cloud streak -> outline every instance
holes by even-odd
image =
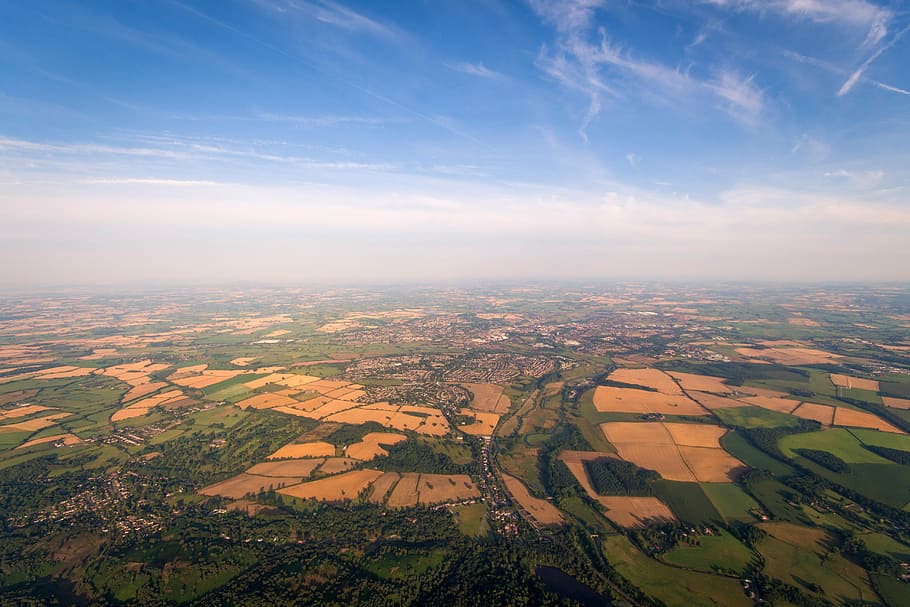
[[[491,80],[505,80],[506,76],[500,72],[491,69],[487,67],[481,62],[477,63],[463,62],[446,64],[446,66],[455,71],[468,75]]]

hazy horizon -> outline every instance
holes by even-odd
[[[598,0],[429,3],[334,2],[327,0],[227,0],[223,2],[37,2],[0,8],[0,202],[1,288],[43,288],[57,285],[382,284],[621,280],[837,282],[910,281],[910,113],[910,14],[904,1],[852,0],[668,0],[656,8]]]

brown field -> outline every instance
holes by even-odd
[[[385,502],[386,498],[390,491],[400,478],[400,474],[396,472],[386,472],[373,483],[372,490],[368,499],[372,503],[381,504]]]
[[[238,366],[245,367],[249,365],[260,357],[237,357],[228,362],[233,365]]]
[[[719,483],[734,482],[747,467],[741,462],[722,449],[718,448],[693,447],[679,446],[680,454],[698,482],[715,482]]]
[[[94,368],[62,366],[40,371],[37,374],[36,379],[48,380],[53,379],[60,379],[78,377],[89,375],[97,370]]]
[[[682,391],[678,384],[667,374],[657,369],[649,368],[644,368],[640,369],[618,369],[612,372],[607,378],[613,381],[643,386],[655,389],[662,394],[671,395],[681,395]]]
[[[741,407],[749,404],[733,398],[723,397],[703,392],[691,392],[688,394],[700,404],[710,410],[726,408]]]
[[[720,448],[720,438],[726,433],[726,429],[719,426],[696,424],[674,423],[664,423],[663,425],[667,430],[675,443],[680,446],[699,447],[703,447],[716,449]]]
[[[683,395],[670,395],[636,389],[605,386],[597,386],[594,395],[594,404],[596,409],[601,412],[655,413],[679,415],[706,415],[707,411],[697,403]]]
[[[491,435],[499,421],[500,415],[493,413],[480,412],[464,408],[460,410],[462,415],[473,417],[475,421],[473,423],[458,427],[463,433],[474,435]]]
[[[271,374],[246,382],[243,385],[252,390],[264,387],[266,385],[272,383],[278,384],[287,378],[291,377],[291,374],[283,373],[271,373]]]
[[[346,455],[351,458],[365,461],[370,460],[378,456],[387,455],[389,452],[380,445],[393,445],[408,439],[405,435],[395,433],[371,432],[364,436],[360,442],[349,445],[346,450]]]
[[[425,504],[444,503],[476,498],[481,496],[480,492],[468,475],[420,474],[418,486],[418,503]]]
[[[607,508],[615,510],[614,514],[606,513],[604,514],[620,526],[637,526],[642,522],[629,517],[637,512],[624,512],[632,507],[627,504],[635,502],[621,502],[617,500],[641,499],[654,500],[658,498],[630,498],[599,495],[591,483],[584,466],[584,462],[604,457],[617,457],[613,454],[596,452],[563,451],[559,457],[569,469],[590,498],[600,503]],[[657,500],[659,505],[643,502],[642,519],[657,518],[670,512],[668,520],[673,520],[673,515],[665,505]]]
[[[256,494],[264,491],[268,491],[271,486],[274,490],[284,486],[295,485],[303,481],[303,477],[272,477],[258,476],[246,473],[242,473],[223,481],[210,485],[199,490],[199,494],[211,496],[218,496],[235,499],[241,498],[249,494]]]
[[[502,413],[507,412],[511,404],[508,397],[502,395],[503,387],[494,384],[478,383],[466,383],[462,386],[470,391],[473,397],[469,405],[472,409],[489,412]]]
[[[317,467],[323,464],[324,459],[302,459],[268,462],[257,464],[247,470],[246,473],[254,475],[269,477],[309,477]]]
[[[331,398],[324,396],[317,396],[295,403],[294,408],[309,412],[313,412],[332,400]]]
[[[792,317],[788,319],[788,324],[795,326],[801,326],[812,327],[821,326],[818,322],[813,320],[801,317]]]
[[[348,390],[343,396],[339,397],[343,400],[351,401],[355,401],[360,398],[366,395],[366,391],[359,388]]]
[[[80,438],[72,434],[66,433],[30,440],[20,445],[15,449],[24,449],[33,446],[52,442],[55,443],[60,442],[65,445],[68,446],[81,442]]]
[[[643,468],[656,471],[663,479],[678,481],[695,482],[696,478],[691,469],[686,465],[679,447],[671,444],[659,444],[615,443],[621,457]]]
[[[49,411],[54,409],[40,405],[25,405],[23,406],[19,406],[12,409],[0,411],[0,420],[13,419],[29,415],[43,411]]]
[[[392,412],[396,412],[400,409],[401,405],[394,405],[384,401],[368,404],[363,406],[362,409]]]
[[[290,330],[278,329],[264,335],[263,338],[271,338],[278,337],[289,334]]]
[[[38,392],[37,388],[33,390],[21,390],[0,394],[0,405],[15,404],[17,405],[22,404],[28,404],[25,402],[34,397]]]
[[[600,497],[595,490],[588,477],[582,460],[564,460],[565,465],[576,478],[589,497],[596,500]]]
[[[669,375],[676,379],[681,384],[683,389],[689,392],[695,391],[717,393],[723,394],[732,392],[733,388],[724,383],[724,379],[719,377],[707,376],[678,372],[669,372]]]
[[[201,389],[235,377],[244,373],[242,370],[204,370],[198,375],[192,375],[187,377],[169,378],[172,383],[190,388]]]
[[[764,359],[786,366],[797,366],[819,364],[824,364],[842,358],[837,355],[819,350],[804,347],[759,349],[746,347],[741,347],[734,350],[739,354],[747,358]]]
[[[275,452],[266,458],[269,460],[292,458],[334,457],[336,450],[335,446],[330,443],[324,442],[310,442],[308,443],[292,444],[286,445],[280,448]]]
[[[619,443],[641,443],[674,445],[672,437],[662,424],[649,422],[645,423],[633,422],[611,422],[600,425],[609,442],[615,445]]]
[[[606,507],[605,516],[617,525],[626,528],[644,526],[652,521],[671,522],[676,520],[671,510],[656,497],[601,496],[597,500]]]
[[[277,382],[290,388],[298,388],[301,386],[308,386],[309,384],[319,380],[319,377],[304,375],[292,374],[281,381]]]
[[[326,392],[325,391],[325,396],[332,399],[343,399],[344,395],[356,390],[347,386]]]
[[[899,409],[910,410],[910,399],[905,399],[885,396],[881,396],[882,400],[886,406]]]
[[[120,409],[111,415],[110,420],[112,423],[143,416],[148,414],[151,408],[137,407],[130,407],[128,408]]]
[[[324,394],[331,391],[351,385],[350,382],[339,380],[333,380],[317,379],[319,380],[308,383],[308,389],[314,389],[318,390]]]
[[[57,420],[71,416],[67,411],[58,413],[39,418],[24,421],[5,425],[0,427],[3,430],[22,431],[35,432],[42,429],[56,425]]]
[[[358,407],[358,404],[343,400],[336,400],[332,399],[317,408],[312,410],[313,417],[317,419],[322,419],[346,410]]]
[[[360,463],[361,461],[345,457],[328,457],[319,469],[318,471],[320,474],[331,475],[349,471],[353,466]]]
[[[503,479],[509,492],[517,503],[540,524],[546,526],[561,525],[564,521],[561,512],[554,506],[549,501],[532,496],[528,491],[525,485],[518,479],[509,475],[503,474]]]
[[[311,412],[306,411],[301,408],[297,407],[283,406],[279,406],[271,409],[271,410],[280,412],[286,414],[301,417],[306,417],[311,419],[315,419]]]
[[[432,436],[442,436],[448,433],[449,429],[447,420],[438,410],[426,408],[420,408],[430,414],[425,417],[399,412],[398,407],[380,403],[381,408],[369,405],[343,411],[324,418],[324,421],[353,424],[358,425],[373,421],[385,426],[399,430],[413,430],[421,434]]]
[[[862,411],[858,411],[842,407],[837,407],[834,416],[834,424],[840,426],[870,428],[893,433],[905,434],[906,433],[873,414]]]
[[[402,473],[401,477],[388,498],[387,502],[387,506],[392,507],[404,507],[416,505],[417,501],[417,490],[420,473]]]
[[[752,396],[748,397],[742,397],[739,399],[746,403],[777,412],[790,414],[795,409],[800,406],[800,401],[784,398],[779,398],[764,396]]]
[[[184,397],[184,393],[179,390],[169,390],[169,391],[150,396],[142,400],[128,406],[127,408],[142,408],[149,409],[155,407],[171,400]]]
[[[263,393],[238,402],[236,405],[242,409],[252,408],[257,409],[266,409],[281,406],[296,405],[297,401],[289,397],[271,393]]]
[[[804,403],[791,413],[793,415],[805,419],[815,420],[825,425],[832,426],[835,412],[835,407],[810,403]]]
[[[643,468],[654,470],[667,480],[713,482],[730,482],[744,465],[720,448],[719,439],[725,432],[723,428],[707,425],[622,422],[608,422],[600,425],[608,440],[616,447],[621,457]]]
[[[323,501],[341,501],[354,499],[373,482],[383,475],[381,471],[366,469],[362,469],[299,484],[295,486],[279,490],[279,493],[303,499],[315,499]]]
[[[168,384],[164,382],[152,382],[135,386],[122,397],[122,402],[128,402],[140,398],[167,386]]]
[[[831,373],[830,376],[831,381],[837,386],[850,389],[860,389],[878,392],[880,388],[878,380],[863,379],[840,374]]]

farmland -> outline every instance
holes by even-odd
[[[593,288],[433,292],[406,297],[382,291],[294,292],[277,290],[161,296],[131,300],[133,308],[113,309],[97,299],[62,296],[68,315],[45,315],[45,299],[8,300],[0,319],[0,496],[6,526],[0,533],[0,602],[39,590],[67,602],[66,587],[89,603],[139,602],[151,596],[211,605],[239,587],[251,592],[252,578],[277,596],[295,584],[304,605],[360,587],[394,603],[421,604],[407,597],[482,596],[492,586],[537,593],[531,605],[555,599],[533,574],[537,567],[555,567],[619,605],[751,605],[750,592],[785,605],[822,597],[837,605],[861,599],[892,607],[904,588],[900,566],[908,555],[910,488],[910,423],[902,403],[910,398],[910,350],[869,349],[901,332],[901,319],[881,329],[863,329],[845,319],[859,312],[824,310],[788,291],[665,292],[658,299],[630,285],[617,296]],[[761,323],[744,302],[748,296],[770,302],[761,309]],[[833,302],[863,295],[835,291]],[[898,302],[880,315],[901,316]],[[791,318],[810,318],[818,324],[790,323]]]

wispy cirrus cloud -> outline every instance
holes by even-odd
[[[733,69],[718,70],[715,79],[704,80],[694,77],[687,68],[644,57],[610,39],[605,27],[594,27],[597,9],[605,8],[605,4],[596,0],[573,0],[566,2],[544,2],[532,0],[531,5],[542,19],[556,28],[558,35],[554,47],[542,46],[536,61],[537,67],[567,88],[584,93],[588,97],[589,106],[579,131],[585,140],[587,128],[600,112],[607,99],[634,96],[659,105],[673,107],[683,105],[707,93],[721,102],[718,107],[736,120],[749,126],[756,126],[765,108],[765,98],[753,75],[742,77]]]
[[[827,72],[841,76],[848,75],[848,71],[836,66],[829,62],[789,50],[784,50],[783,55],[800,63],[811,65]],[[853,81],[853,87],[858,82],[863,81],[883,90],[905,95],[910,95],[910,91],[875,79],[869,78],[864,71]],[[849,74],[851,78],[855,72]]]
[[[322,23],[351,32],[364,33],[390,39],[399,38],[399,33],[391,27],[354,10],[330,0],[253,0],[256,4],[272,11],[284,14],[296,13],[304,15]]]
[[[870,65],[880,57],[885,52],[894,46],[903,36],[908,31],[910,31],[909,25],[898,32],[888,41],[880,46],[853,71],[838,91],[836,96],[843,96],[850,92],[853,88],[861,79]],[[894,87],[889,88],[885,87],[888,90],[892,90]]]
[[[823,174],[825,178],[834,179],[847,180],[855,187],[863,189],[872,187],[882,182],[886,175],[885,171],[880,169],[860,171],[856,170],[838,169],[833,171],[828,171]]]
[[[715,79],[705,83],[706,87],[713,91],[722,101],[722,108],[732,117],[747,125],[754,126],[758,124],[765,104],[763,91],[756,86],[753,76],[744,77],[732,70],[721,70]]]
[[[328,115],[320,116],[279,114],[266,112],[257,115],[258,119],[269,122],[287,122],[306,128],[329,127],[347,125],[380,126],[393,122],[402,122],[402,119],[390,119],[367,116],[345,115]]]
[[[489,68],[482,62],[475,63],[465,62],[459,62],[457,63],[447,63],[446,66],[453,70],[464,74],[492,80],[505,80],[507,77],[502,73]]]
[[[700,0],[704,3],[740,11],[777,14],[789,17],[801,17],[817,23],[838,23],[863,28],[867,33],[863,43],[864,47],[873,47],[886,36],[893,15],[892,11],[864,0]]]
[[[79,183],[97,185],[145,185],[175,187],[211,187],[224,185],[214,181],[204,180],[187,180],[173,179],[151,178],[91,178],[79,180]]]

